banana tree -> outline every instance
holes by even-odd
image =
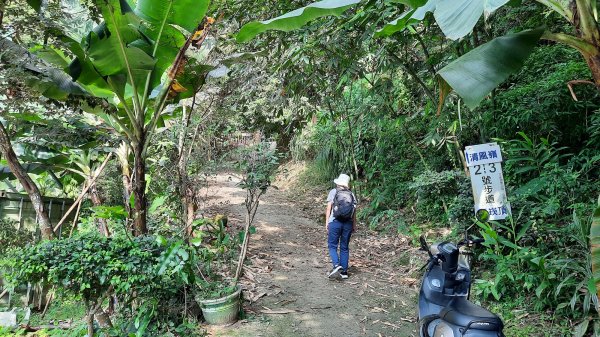
[[[534,0],[561,16],[573,29],[574,35],[552,31],[542,28],[499,37],[477,48],[457,59],[439,71],[440,77],[462,97],[469,108],[473,108],[496,87],[521,68],[524,62],[540,39],[563,43],[579,51],[587,63],[593,78],[593,83],[600,91],[600,29],[598,25],[598,14],[595,0]],[[413,8],[377,32],[378,36],[387,36],[419,23],[427,13],[431,12],[440,28],[447,37],[454,40],[459,39],[470,33],[483,14],[486,18],[499,8],[505,5],[517,2],[506,0],[459,0],[451,2],[438,0],[416,1]]]
[[[126,0],[96,0],[95,4],[102,15],[104,22],[92,30],[80,41],[66,35],[60,36],[60,46],[47,46],[36,51],[39,56],[68,73],[85,96],[98,98],[106,103],[98,105],[84,104],[86,110],[99,116],[121,136],[133,153],[132,192],[134,196],[134,233],[138,235],[146,233],[146,158],[153,134],[163,123],[165,107],[169,104],[193,95],[194,80],[207,72],[207,67],[186,56],[186,52],[192,44],[200,46],[206,37],[213,20],[205,17],[210,0],[138,0],[133,9]],[[75,58],[70,60],[60,49],[64,45]]]
[[[448,86],[454,89],[470,108],[474,108],[496,87],[521,68],[524,61],[530,54],[540,38],[565,44],[578,50],[586,61],[591,71],[594,85],[600,90],[600,33],[596,0],[534,0],[561,16],[573,29],[574,35],[542,29],[534,30],[500,37],[469,52],[443,68],[438,73],[441,79],[442,97],[446,94]],[[462,38],[469,34],[482,16],[486,18],[505,5],[518,5],[520,1],[510,0],[398,0],[394,2],[404,5],[407,10],[399,17],[378,30],[375,35],[379,37],[391,35],[418,24],[427,17],[428,13],[432,13],[435,21],[446,37],[455,40]],[[349,0],[326,0],[313,3],[307,6],[267,21],[251,22],[243,26],[237,36],[239,42],[249,41],[258,34],[268,30],[279,30],[288,31],[299,28],[314,19],[325,16],[341,14],[361,1]]]

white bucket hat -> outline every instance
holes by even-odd
[[[344,174],[340,174],[340,176],[332,181],[337,185],[349,188],[350,177],[348,175]]]

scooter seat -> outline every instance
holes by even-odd
[[[482,307],[470,302],[464,298],[454,298],[449,304],[449,305],[440,312],[440,317],[446,322],[469,329],[492,331],[501,331],[503,328],[503,321],[496,315],[487,310]]]

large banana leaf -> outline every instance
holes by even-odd
[[[482,99],[501,83],[505,81],[510,75],[516,73],[522,66],[526,58],[530,55],[545,29],[540,29],[529,30],[496,38],[489,42],[471,51],[442,68],[438,73],[463,99],[466,105],[470,108],[476,107]]]
[[[595,210],[593,214],[593,219],[592,224],[590,230],[590,242],[592,262],[592,267],[593,275],[595,282],[596,291],[599,298],[600,298],[600,196],[598,199],[598,206]]]
[[[488,16],[502,6],[506,4],[510,0],[453,0],[451,1],[440,1],[436,7],[434,14],[436,22],[440,27],[444,33],[446,37],[454,40],[464,37],[472,31],[477,22],[483,14]]]
[[[176,57],[179,50],[186,42],[186,38],[179,29],[185,30],[189,34],[194,33],[201,20],[206,14],[209,4],[209,0],[165,0],[161,1],[153,0],[139,0],[136,4],[135,13],[148,24],[142,27],[142,32],[152,40],[153,47],[150,55],[156,59],[156,67],[151,80],[150,89],[155,88],[160,82],[161,76],[171,65]]]
[[[488,16],[502,6],[508,3],[510,0],[454,0],[450,1],[430,0],[422,6],[411,10],[402,14],[399,18],[391,22],[378,31],[376,35],[381,36],[387,36],[399,31],[422,20],[428,12],[433,12],[436,21],[446,37],[456,40],[463,37],[470,33],[475,25],[482,15]]]
[[[78,95],[86,94],[84,88],[73,81],[71,77],[47,63],[35,55],[10,40],[0,37],[0,59],[7,63],[25,70],[30,74],[32,74],[31,78],[24,78],[25,81],[40,93],[47,97],[60,100],[66,98],[69,94]]]
[[[141,33],[138,29],[141,25],[139,17],[135,15],[125,0],[107,0],[101,4],[102,14],[105,21],[105,30],[99,33],[93,32],[89,35],[87,46],[87,52],[94,66],[102,76],[109,76],[109,82],[117,91],[124,92],[127,83],[139,92],[143,92],[146,79],[154,67],[155,61],[147,52],[152,48],[150,43]]]
[[[333,15],[338,16],[355,4],[361,2],[361,0],[325,0],[310,4],[306,6],[287,13],[281,16],[265,21],[256,21],[245,24],[240,30],[236,37],[238,42],[245,42],[253,38],[257,35],[268,30],[272,30],[291,31],[300,28],[310,21],[320,17]]]

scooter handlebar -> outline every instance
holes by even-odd
[[[474,237],[470,239],[466,239],[458,243],[458,246],[466,246],[479,245],[486,241],[482,238],[478,238]]]

